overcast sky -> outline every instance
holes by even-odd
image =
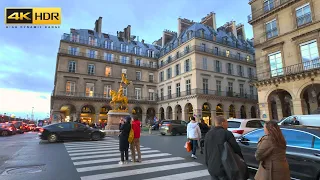
[[[18,117],[25,117],[30,116],[33,106],[36,118],[45,118],[50,111],[50,98],[53,87],[56,58],[60,39],[63,33],[69,33],[69,28],[84,29],[93,29],[95,20],[100,16],[103,17],[102,30],[104,33],[116,34],[116,31],[121,31],[130,24],[131,26],[131,34],[135,35],[149,43],[160,38],[164,29],[177,31],[178,26],[177,21],[178,17],[185,18],[198,22],[205,16],[212,11],[216,13],[216,19],[218,27],[229,21],[234,20],[238,23],[244,23],[247,38],[253,38],[251,26],[247,22],[247,17],[250,13],[250,7],[247,0],[164,0],[160,1],[152,0],[82,0],[0,0],[0,7],[4,10],[5,7],[62,7],[62,24],[59,29],[6,29],[4,23],[0,27],[0,113],[14,114]],[[4,13],[0,13],[0,19],[4,19]]]

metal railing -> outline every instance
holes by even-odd
[[[153,51],[153,53],[156,53],[154,56],[150,56],[150,54],[146,52],[135,51],[135,49],[128,49],[128,52],[124,47],[124,45],[122,49],[121,46],[115,46],[113,43],[113,46],[107,44],[108,41],[101,42],[97,40],[97,41],[86,39],[81,37],[79,38],[73,38],[72,35],[65,33],[64,33],[61,38],[62,41],[65,41],[75,43],[83,44],[99,48],[103,48],[109,50],[116,51],[124,53],[134,54],[135,55],[140,56],[157,59],[159,58],[159,53],[157,53],[155,52],[158,51],[160,50],[149,49]],[[111,42],[110,40],[109,42]]]
[[[247,58],[242,56],[238,57],[240,56],[237,54],[231,54],[230,52],[228,56],[225,51],[220,51],[215,49],[205,48],[201,46],[193,45],[195,46],[191,46],[187,49],[182,52],[180,52],[178,56],[171,56],[171,58],[164,61],[160,61],[159,64],[159,68],[160,68],[170,63],[177,61],[178,59],[183,57],[194,52],[203,52],[230,59],[239,61],[252,63],[255,64],[255,59],[254,59],[247,61]]]
[[[261,8],[253,12],[251,13],[253,14],[248,15],[248,21],[249,23],[254,20],[263,15],[266,14],[285,4],[292,1],[296,1],[294,0],[271,0],[267,1],[258,1],[260,2],[264,2]],[[268,4],[265,4],[266,3]]]
[[[320,69],[320,60],[318,59],[314,59],[316,60],[313,60],[297,64],[285,67],[272,70],[270,70],[260,73],[257,74],[258,78],[258,81],[267,80],[273,78],[281,77],[291,75],[297,74],[310,71],[313,70]]]
[[[157,68],[157,66],[156,62],[152,65],[149,63],[137,63],[132,59],[124,59],[118,58],[112,57],[114,58],[109,58],[106,56],[97,55],[89,53],[85,53],[77,51],[70,50],[64,49],[59,49],[59,53],[64,54],[65,54],[73,56],[84,57],[88,58],[101,60],[112,63],[113,62],[117,63],[128,64],[133,65],[139,67],[156,68]]]

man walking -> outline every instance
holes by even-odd
[[[242,159],[243,157],[241,150],[235,139],[235,138],[231,132],[227,130],[228,126],[228,121],[222,116],[218,116],[215,120],[215,127],[213,128],[208,132],[207,133],[205,137],[205,144],[204,148],[205,152],[205,162],[208,168],[209,174],[211,175],[212,179],[213,180],[226,180],[228,179],[224,168],[222,164],[221,158],[221,154],[224,146],[225,141],[226,143],[227,141],[236,154],[238,154]]]
[[[133,119],[132,124],[132,128],[134,132],[134,137],[133,141],[130,145],[130,147],[132,159],[133,162],[141,162],[141,158],[140,143],[140,137],[141,127],[141,123],[138,118],[138,117],[134,115],[132,118]],[[136,161],[136,152],[138,154],[138,158]]]

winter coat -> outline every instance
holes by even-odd
[[[269,137],[271,136],[265,135],[259,140],[257,148],[255,155],[257,161],[260,161],[259,167],[257,172],[255,176],[255,180],[290,180],[290,172],[288,163],[286,157],[286,149],[280,148],[282,147],[277,147],[277,145],[272,142],[272,138]]]
[[[141,122],[138,120],[133,120],[132,123],[132,128],[134,132],[134,138],[140,138],[141,126]]]
[[[197,140],[201,138],[201,132],[200,127],[199,127],[197,122],[190,122],[187,126],[187,138],[190,139]]]
[[[120,128],[121,134],[120,132],[119,139],[119,150],[122,151],[127,151],[129,148],[129,144],[128,139],[131,128],[131,126],[130,122],[127,122],[123,124]]]

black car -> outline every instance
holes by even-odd
[[[286,157],[289,164],[290,170],[291,178],[304,180],[320,180],[320,127],[302,127],[290,126],[292,127],[284,126],[280,127],[285,138],[287,143]],[[264,129],[257,129],[246,134],[242,136],[237,139],[238,143],[240,146],[245,160],[250,170],[256,171],[259,167],[259,163],[255,157],[255,152],[257,148],[257,144],[259,140],[264,134]]]
[[[105,136],[105,132],[101,131],[102,130],[92,128],[76,122],[65,122],[61,123],[53,124],[45,126],[40,129],[40,131],[39,135],[42,140],[47,140],[50,142],[55,142],[61,140],[81,140],[85,139],[94,140],[99,140],[104,138]]]

